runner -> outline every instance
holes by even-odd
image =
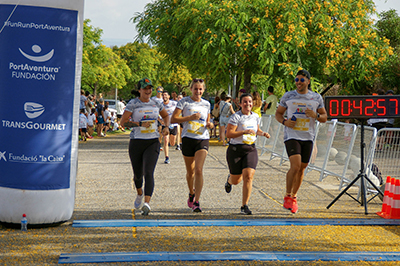
[[[165,159],[164,163],[167,164],[171,163],[170,162],[169,155],[169,144],[172,148],[175,144],[177,132],[178,124],[172,124],[170,123],[168,128],[169,132],[169,134],[164,136],[164,147]],[[168,114],[170,119],[176,107],[177,103],[176,101],[172,100],[170,100],[170,96],[168,92],[169,91],[163,91],[162,95],[164,107]],[[163,126],[164,129],[167,126]]]
[[[253,177],[255,172],[258,161],[258,154],[254,143],[255,143],[257,136],[263,136],[269,138],[270,136],[267,132],[263,132],[259,127],[261,119],[257,114],[251,111],[253,106],[253,99],[251,94],[243,93],[240,98],[240,102],[241,110],[232,115],[227,126],[227,137],[231,139],[226,155],[230,173],[225,184],[225,189],[227,193],[231,193],[232,185],[237,185],[243,180],[242,202],[241,213],[247,215],[251,215],[252,213],[248,207],[248,203],[251,195]]]
[[[187,173],[186,176],[189,192],[188,206],[195,212],[202,212],[199,201],[203,185],[203,166],[208,153],[209,143],[209,131],[205,128],[212,128],[213,124],[210,121],[210,103],[207,101],[201,98],[205,90],[205,84],[203,79],[193,79],[190,88],[193,95],[186,97],[179,101],[171,119],[171,123],[183,123],[182,142],[182,152],[184,159]]]
[[[128,103],[121,118],[121,124],[128,128],[133,128],[130,134],[129,154],[134,174],[134,181],[137,192],[137,196],[133,206],[138,209],[142,206],[142,213],[147,216],[151,209],[149,204],[154,188],[154,172],[156,164],[158,160],[160,150],[159,133],[157,129],[157,121],[159,114],[163,119],[165,125],[169,126],[169,119],[168,114],[161,103],[155,101],[150,99],[152,92],[153,85],[149,79],[143,77],[138,84],[138,90],[133,90],[132,93],[137,96]],[[167,126],[162,133],[166,135],[169,133]],[[143,177],[145,182],[144,187],[144,194],[143,191]],[[144,198],[145,203],[141,206]]]
[[[286,193],[284,197],[284,202],[283,207],[294,213],[298,212],[297,194],[304,176],[304,171],[308,164],[311,156],[315,134],[316,120],[324,124],[327,120],[327,115],[321,95],[311,90],[311,86],[310,73],[304,69],[297,72],[295,80],[297,89],[292,91],[286,92],[281,99],[275,115],[276,120],[284,125],[284,141],[287,153],[289,157],[290,164],[290,168],[286,175]],[[288,120],[283,117],[286,111]]]

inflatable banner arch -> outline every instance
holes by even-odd
[[[75,183],[77,171],[78,137],[78,125],[83,33],[83,0],[64,1],[40,0],[0,0],[0,176],[0,222],[9,223],[19,223],[23,213],[27,215],[29,224],[51,224],[69,220],[73,215],[75,195]]]

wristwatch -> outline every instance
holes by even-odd
[[[317,119],[321,118],[320,117],[320,114],[318,112],[317,114]]]

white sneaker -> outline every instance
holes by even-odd
[[[150,206],[149,204],[145,202],[143,205],[142,210],[142,215],[148,215],[151,210]]]
[[[136,199],[134,203],[134,205],[135,209],[139,209],[142,205],[143,197],[144,199],[144,194],[140,195],[137,195]]]

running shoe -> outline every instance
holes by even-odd
[[[143,201],[144,194],[140,195],[137,195],[136,199],[134,203],[134,205],[135,209],[139,209],[142,205],[142,201]]]
[[[228,181],[230,176],[231,175],[228,175],[227,182],[225,184],[225,189],[226,193],[230,193],[232,188],[232,187],[231,183],[230,185]]]
[[[291,211],[293,214],[297,213],[298,209],[297,198],[295,197],[293,198],[292,199],[292,206]]]
[[[189,192],[189,197],[187,203],[189,208],[193,209],[193,206],[195,194],[190,194]]]
[[[150,206],[149,204],[145,202],[143,205],[142,210],[141,208],[142,212],[142,216],[143,215],[147,216],[151,210]]]
[[[192,207],[193,212],[202,212],[201,208],[200,207],[199,201],[193,203],[193,209]]]
[[[170,162],[170,161],[169,157],[167,157],[164,162],[165,164],[169,164]]]
[[[241,213],[245,215],[250,215],[252,214],[251,209],[250,211],[247,205],[245,205],[241,207]]]
[[[181,150],[179,143],[176,147],[176,150],[179,150],[177,151]]]
[[[283,207],[286,209],[291,210],[293,205],[293,202],[291,197],[289,196],[285,196],[284,199]]]

